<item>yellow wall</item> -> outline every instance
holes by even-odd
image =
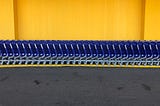
[[[32,39],[35,40],[40,40],[38,39],[44,40],[48,39],[53,40],[160,40],[160,33],[159,29],[160,25],[160,0],[0,0],[0,39],[7,39],[28,40]]]
[[[145,40],[160,40],[160,0],[147,0],[146,2],[146,6],[145,21]]]
[[[6,40],[8,39],[12,40],[10,39],[15,39],[14,26],[14,13],[13,4],[13,0],[0,0],[0,37],[1,41],[2,39]]]
[[[143,39],[143,27],[142,23],[143,19],[142,20],[143,8],[143,0],[17,0],[17,5],[18,27],[18,39],[41,39],[76,40],[109,40],[107,39],[114,40],[136,40]]]

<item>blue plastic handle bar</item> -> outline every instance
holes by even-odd
[[[82,64],[95,65],[109,65],[107,66],[114,65],[126,66],[130,65],[151,66],[159,66],[160,64],[160,41],[54,41],[48,40],[48,41],[41,40],[21,41],[16,41],[12,40],[12,41],[7,40],[5,41],[0,41],[0,65],[19,65],[24,64],[28,65],[35,64],[39,65],[40,64],[46,65],[47,64],[53,65],[64,64],[73,64],[73,65],[77,64],[82,65]]]

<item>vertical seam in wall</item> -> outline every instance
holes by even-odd
[[[142,5],[142,23],[141,21],[142,26],[141,37],[142,40],[145,40],[145,16],[146,4],[146,0],[141,1],[143,2]]]
[[[17,0],[13,0],[13,11],[14,15],[13,13],[14,17],[14,28],[15,36],[15,40],[18,40],[18,22],[17,9]]]

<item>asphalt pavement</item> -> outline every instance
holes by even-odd
[[[26,67],[22,68],[0,68],[0,106],[160,106],[160,68],[154,69],[146,68],[110,68],[76,67],[29,67],[29,68]]]

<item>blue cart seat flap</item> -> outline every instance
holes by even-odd
[[[134,65],[138,64],[137,63],[138,61],[139,65],[160,65],[160,42],[158,41],[63,41],[39,40],[21,41],[7,40],[5,41],[1,40],[0,43],[0,64],[32,64],[101,64],[105,65],[105,64],[109,65],[113,64],[130,65],[128,64]],[[10,62],[10,60],[15,61],[17,62]]]
[[[15,42],[11,42],[11,47],[13,50],[14,57],[15,56],[19,56],[20,55],[20,51],[17,43]]]

